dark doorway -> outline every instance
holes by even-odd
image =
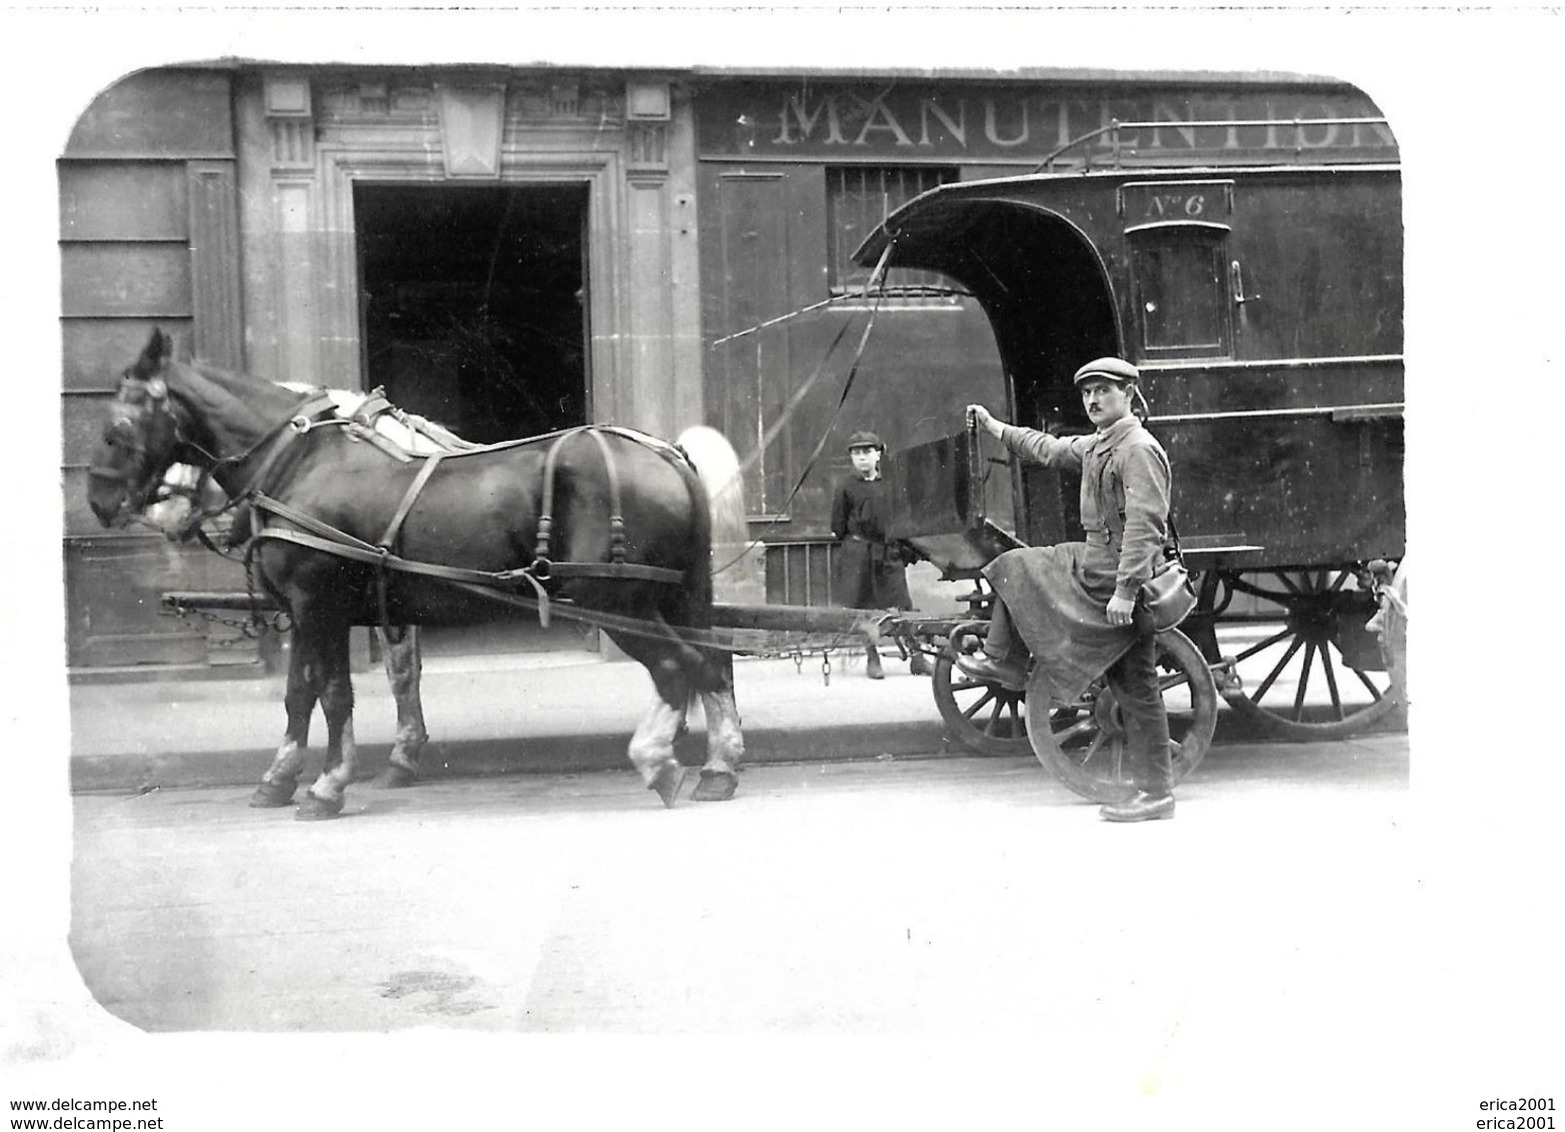
[[[586,423],[588,410],[586,227],[588,188],[585,184],[506,186],[358,184],[354,190],[364,364],[367,387],[383,386],[393,403],[445,425],[469,441],[488,443],[542,434]],[[564,620],[547,632],[526,621],[502,621],[464,629],[428,629],[424,636],[425,657],[596,647],[596,633]]]
[[[367,385],[384,387],[393,403],[442,423],[468,440],[485,443],[539,434],[584,423],[587,415],[585,228],[588,188],[584,185],[498,187],[356,185],[354,189]]]

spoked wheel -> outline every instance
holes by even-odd
[[[1040,762],[1076,793],[1097,803],[1125,801],[1136,792],[1126,761],[1124,721],[1116,698],[1102,678],[1094,682],[1080,700],[1070,705],[1052,704],[1036,669],[1030,684],[1026,712],[1031,745]],[[1159,678],[1169,719],[1173,778],[1176,783],[1193,771],[1208,750],[1215,728],[1218,696],[1210,669],[1196,646],[1178,630],[1169,630],[1157,635]]]
[[[976,753],[988,755],[1026,755],[1031,748],[1028,741],[1024,693],[970,677],[954,664],[954,655],[970,654],[981,649],[986,622],[975,622],[958,626],[953,630],[948,647],[936,661],[932,681],[935,700],[949,737]]]
[[[1352,568],[1342,567],[1278,570],[1220,577],[1227,590],[1201,643],[1210,659],[1231,658],[1238,683],[1223,690],[1229,704],[1279,737],[1302,741],[1338,739],[1365,730],[1386,718],[1400,706],[1402,695],[1382,656],[1379,638],[1365,626],[1379,606],[1363,575]],[[1250,596],[1249,610],[1234,611],[1235,597]]]

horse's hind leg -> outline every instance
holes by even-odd
[[[414,785],[419,777],[419,755],[428,738],[421,703],[421,657],[418,626],[404,626],[394,641],[387,631],[377,629],[385,654],[385,668],[397,711],[397,727],[395,740],[386,769],[376,781],[382,787],[404,787]]]
[[[298,785],[298,777],[303,765],[312,714],[319,694],[316,678],[319,666],[312,663],[304,635],[294,631],[285,694],[286,726],[284,739],[251,799],[250,806],[258,808],[281,807],[291,804]]]
[[[674,752],[673,744],[685,723],[692,688],[678,653],[685,647],[671,636],[666,639],[627,634],[614,636],[615,641],[631,656],[646,667],[653,680],[657,695],[638,725],[629,744],[629,756],[648,788],[656,792],[667,808],[674,806],[685,773]]]
[[[336,817],[343,810],[346,788],[353,779],[356,767],[356,746],[352,723],[353,696],[351,683],[348,626],[340,625],[327,630],[318,642],[321,661],[320,700],[327,726],[327,748],[322,773],[301,802],[295,816],[302,821]]]
[[[684,723],[687,708],[673,706],[660,693],[639,723],[629,745],[629,756],[648,788],[656,792],[666,807],[674,807],[684,776],[684,770],[674,753],[673,743]]]
[[[731,655],[721,650],[691,646],[676,635],[677,631],[659,619],[668,636],[662,639],[633,635],[614,638],[626,652],[645,665],[653,678],[659,697],[642,721],[631,744],[631,757],[652,789],[671,807],[684,773],[673,752],[672,742],[682,728],[692,693],[701,694],[708,730],[707,758],[693,799],[704,801],[724,801],[735,795],[738,772],[744,758],[744,743],[734,693]]]
[[[744,743],[734,690],[732,656],[713,650],[706,652],[705,678],[699,686],[707,728],[707,759],[700,773],[700,780],[691,797],[697,801],[726,801],[733,797],[737,787],[737,774],[744,760]]]

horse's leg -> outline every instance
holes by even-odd
[[[292,803],[303,764],[312,714],[320,691],[313,681],[319,666],[310,663],[309,648],[305,635],[295,631],[290,651],[285,696],[286,724],[285,735],[271,764],[252,797],[249,805],[259,808],[287,806]]]
[[[638,725],[629,745],[629,757],[649,789],[656,792],[666,807],[674,807],[684,776],[684,770],[674,753],[673,742],[682,727],[687,709],[675,707],[659,694]]]
[[[631,737],[628,751],[630,759],[649,789],[654,790],[667,807],[674,806],[685,773],[675,754],[673,744],[684,725],[693,689],[677,651],[686,648],[670,634],[666,640],[633,634],[611,634],[623,650],[646,667],[653,680],[657,695]]]
[[[296,817],[302,821],[337,817],[343,809],[346,788],[352,782],[356,767],[356,746],[352,723],[353,696],[351,684],[348,625],[339,623],[322,632],[318,647],[321,659],[320,700],[327,727],[327,748],[322,772],[299,805]]]
[[[428,738],[421,704],[421,657],[418,626],[404,626],[397,641],[393,642],[384,630],[377,629],[385,654],[385,668],[397,711],[397,731],[388,766],[376,782],[379,786],[396,788],[414,785],[419,777],[419,755]]]
[[[700,773],[700,780],[691,797],[697,801],[725,801],[733,797],[737,787],[737,774],[744,760],[744,742],[734,689],[732,656],[716,650],[706,650],[704,667],[708,678],[699,684],[708,734],[707,759]]]

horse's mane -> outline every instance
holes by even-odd
[[[228,370],[212,364],[194,360],[187,362],[170,360],[164,364],[165,373],[175,375],[188,370],[203,379],[200,383],[176,382],[178,392],[197,401],[210,411],[230,414],[238,412],[265,419],[269,414],[269,407],[256,404],[254,394],[258,391],[275,390],[277,412],[283,412],[300,397],[277,383]]]

